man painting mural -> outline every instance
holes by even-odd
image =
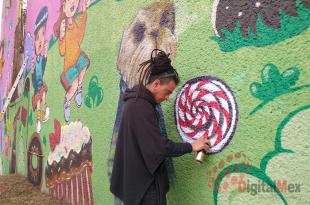
[[[150,60],[146,61],[140,65],[141,74],[139,80],[139,85],[127,90],[124,95],[124,104],[116,148],[110,187],[111,192],[117,197],[122,200],[125,205],[166,205],[166,194],[169,188],[169,183],[165,161],[166,157],[177,157],[193,151],[198,151],[203,150],[207,152],[209,148],[209,142],[207,137],[203,137],[191,143],[177,143],[161,136],[159,125],[159,115],[156,110],[156,106],[169,98],[179,82],[178,74],[171,64],[169,54],[155,48],[152,52]]]
[[[130,24],[125,30],[122,37],[117,64],[117,69],[120,74],[120,92],[117,111],[115,118],[115,122],[111,142],[108,163],[108,175],[110,180],[111,178],[116,143],[118,136],[122,110],[123,110],[123,97],[124,93],[127,88],[132,88],[139,83],[139,78],[140,74],[139,67],[140,63],[148,60],[153,49],[160,48],[167,53],[171,53],[170,58],[172,62],[175,60],[176,52],[177,39],[175,35],[175,10],[173,1],[164,0],[166,1],[155,2],[141,9]],[[159,114],[159,125],[162,137],[167,138],[167,134],[165,124],[163,111],[160,104],[155,107]],[[166,164],[168,171],[168,176],[171,183],[175,177],[175,172],[172,159],[167,157]],[[116,205],[123,205],[116,197],[115,202]]]
[[[45,38],[46,24],[48,16],[48,9],[45,5],[40,11],[36,19],[35,24],[34,34],[35,38],[34,44],[35,48],[35,58],[33,59],[31,73],[32,71],[32,82],[34,89],[34,95],[32,99],[32,104],[33,108],[36,112],[37,117],[36,124],[36,129],[37,133],[40,133],[41,127],[41,116],[42,118],[42,122],[46,122],[49,117],[49,109],[47,105],[46,99],[47,87],[46,83],[43,81],[43,77],[47,61],[48,49],[48,43]],[[42,117],[40,109],[41,102],[43,104]]]

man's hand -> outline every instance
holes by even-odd
[[[209,149],[210,145],[208,138],[205,136],[203,136],[191,143],[192,147],[192,150],[197,152],[200,151],[205,151],[207,153]]]

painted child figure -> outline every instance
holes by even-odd
[[[46,102],[47,84],[43,81],[43,77],[47,60],[48,50],[48,43],[45,39],[46,24],[48,16],[48,9],[45,5],[40,11],[36,19],[35,24],[34,34],[35,38],[34,44],[35,48],[35,57],[32,62],[32,69],[31,67],[32,75],[32,82],[34,89],[34,95],[32,98],[32,104],[33,108],[36,112],[36,129],[37,133],[40,133],[41,127],[41,119],[43,123],[47,121],[49,117],[49,109]],[[41,114],[40,110],[41,102],[43,106]]]
[[[59,49],[60,55],[64,57],[64,70],[61,75],[60,80],[66,92],[64,100],[64,117],[66,121],[69,121],[70,115],[70,102],[74,95],[75,97],[75,103],[78,108],[80,108],[82,104],[83,97],[82,96],[82,83],[85,73],[89,66],[90,62],[87,55],[82,51],[80,47],[82,43],[85,31],[87,16],[86,8],[89,6],[90,2],[89,0],[81,0],[81,14],[78,21],[75,18],[79,6],[80,0],[61,0],[61,4],[60,15],[57,21],[54,26],[54,31],[55,35],[59,38]]]

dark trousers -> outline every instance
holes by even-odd
[[[141,205],[166,205],[166,196],[161,196],[160,191],[158,186],[156,186],[156,183],[152,183],[151,185],[146,192],[142,200]]]

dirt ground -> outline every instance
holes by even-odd
[[[53,199],[54,198],[49,197],[49,195],[45,193],[41,193],[39,189],[35,187],[29,182],[25,176],[17,175],[10,175],[8,176],[0,176],[0,204],[3,205],[22,205],[26,204],[37,205],[55,205],[66,204],[65,202]]]

